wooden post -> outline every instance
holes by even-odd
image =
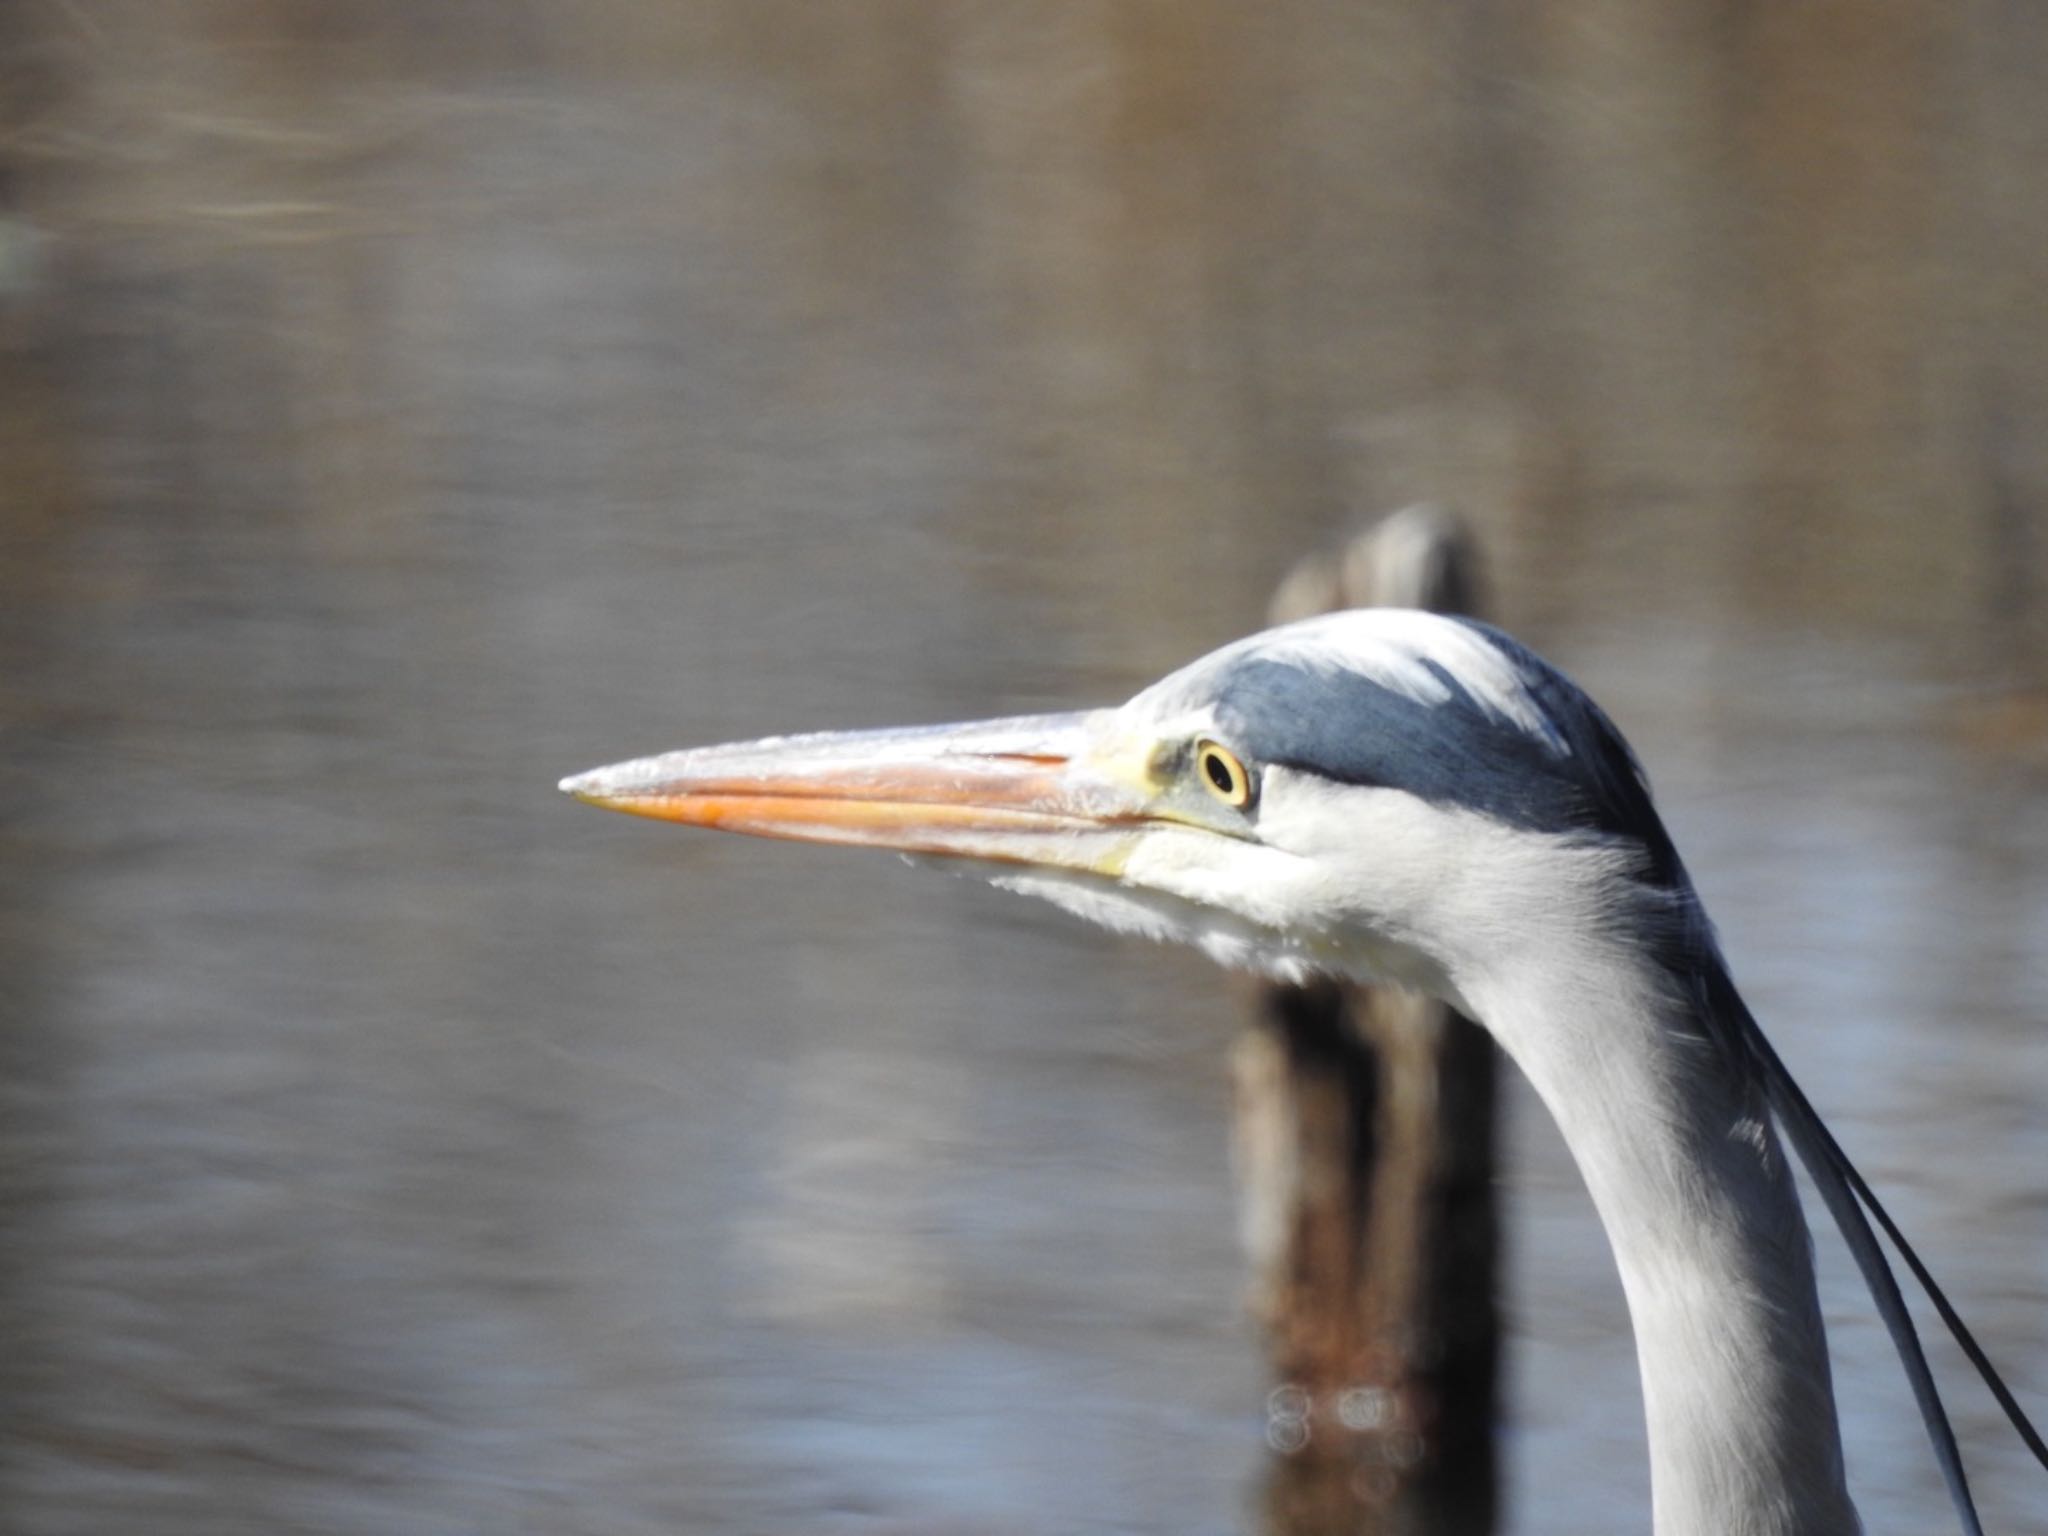
[[[1498,1229],[1493,1189],[1496,1051],[1481,1029],[1441,1005],[1413,994],[1327,981],[1307,985],[1261,984],[1252,1021],[1235,1046],[1236,1146],[1242,1228],[1253,1266],[1252,1305],[1266,1331],[1278,1383],[1269,1398],[1269,1439],[1277,1453],[1265,1496],[1266,1529],[1275,1536],[1407,1531],[1485,1533],[1494,1525]],[[1478,605],[1472,545],[1453,518],[1421,506],[1394,514],[1335,553],[1307,559],[1282,583],[1272,606],[1275,622],[1342,607],[1385,604],[1469,613]]]

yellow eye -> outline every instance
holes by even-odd
[[[1252,780],[1241,760],[1220,744],[1210,740],[1202,740],[1196,744],[1195,759],[1197,771],[1204,785],[1218,798],[1231,807],[1242,809],[1252,800]]]

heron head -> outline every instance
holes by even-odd
[[[1116,929],[1196,944],[1226,963],[1290,978],[1320,972],[1389,979],[1454,996],[1457,973],[1490,945],[1534,942],[1565,870],[1582,883],[1628,869],[1676,878],[1676,862],[1621,738],[1576,686],[1504,635],[1475,623],[1404,610],[1372,609],[1325,616],[1257,634],[1192,663],[1117,708],[953,725],[784,737],[675,752],[598,769],[563,781],[562,789],[591,803],[644,816],[765,836],[877,847],[959,862],[1005,887],[1037,895]]]

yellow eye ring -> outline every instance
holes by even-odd
[[[1205,739],[1197,742],[1194,755],[1198,775],[1205,788],[1232,808],[1243,809],[1252,801],[1253,789],[1251,777],[1241,760],[1229,750],[1213,740]]]

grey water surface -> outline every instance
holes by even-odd
[[[2028,7],[1901,5],[1883,21],[1764,20],[1716,31],[1704,6],[1385,7],[565,4],[177,7],[20,1],[0,27],[0,1529],[13,1533],[1237,1532],[1255,1528],[1267,1389],[1233,1232],[1225,1061],[1242,997],[1199,958],[1115,940],[1011,897],[876,856],[702,837],[586,811],[555,793],[564,772],[686,742],[1106,703],[1256,623],[1280,572],[1351,519],[1425,495],[1461,508],[1487,547],[1495,612],[1591,687],[1637,743],[1759,1018],[2038,1416],[2048,1404],[2048,465],[2048,307],[2039,303],[2048,36]],[[1605,1242],[1542,1109],[1515,1086],[1503,1170],[1511,1245],[1506,1531],[1644,1530],[1649,1495],[1632,1342]],[[1820,1254],[1854,1483],[1873,1532],[1948,1529],[1945,1496],[1889,1345],[1837,1244]],[[1992,1530],[2041,1531],[2048,1493],[1953,1350],[1934,1344]]]

